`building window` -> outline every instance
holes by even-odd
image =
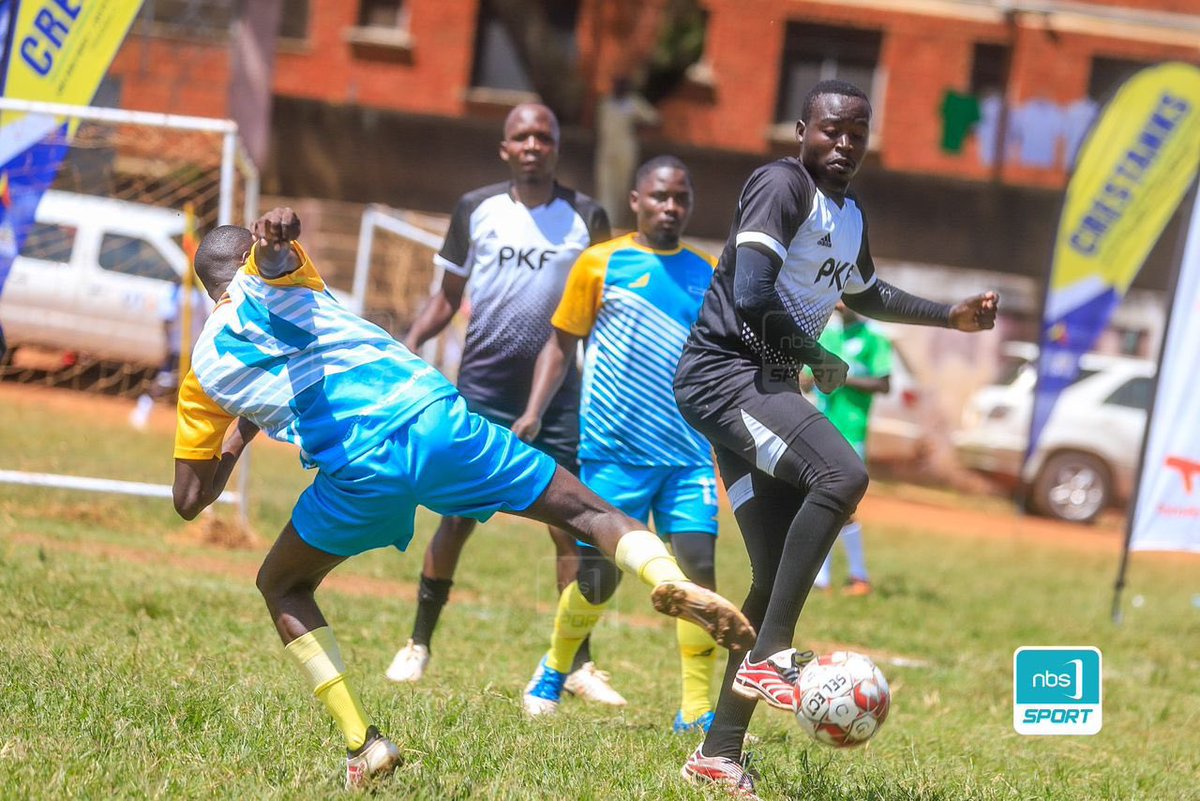
[[[359,48],[406,52],[410,50],[413,44],[409,32],[409,5],[403,0],[361,0],[359,6],[358,25],[347,30],[346,38],[351,44]]]
[[[1153,65],[1145,62],[1121,59],[1098,57],[1092,60],[1088,91],[1088,97],[1098,103],[1102,103],[1111,97],[1122,84],[1140,70]]]
[[[279,28],[279,37],[283,39],[297,40],[302,41],[308,39],[308,31],[310,11],[310,0],[283,0]]]
[[[786,29],[783,61],[775,119],[779,122],[779,128],[788,127],[787,136],[791,138],[793,125],[800,119],[804,99],[813,85],[822,80],[833,79],[845,80],[859,87],[871,97],[874,112],[873,128],[877,129],[879,112],[882,108],[882,80],[878,66],[883,35],[878,31],[818,25],[801,22],[789,22]]]
[[[231,27],[241,12],[241,4],[223,0],[145,0],[137,18],[139,26],[153,34],[176,37],[221,39],[228,37]],[[282,0],[279,27],[279,37],[286,39],[306,39],[310,13],[310,0]]]
[[[393,28],[406,28],[408,11],[406,3],[401,0],[361,0],[358,23],[360,27]]]
[[[503,21],[495,12],[490,1],[481,2],[475,49],[475,59],[471,84],[475,87],[533,94],[535,90],[526,68],[519,55],[517,45]]]
[[[979,98],[992,93],[1003,94],[1008,83],[1011,55],[1011,49],[1003,45],[978,43],[973,46],[971,75],[969,93]]]
[[[226,38],[237,13],[236,5],[225,0],[145,0],[137,18],[140,25],[149,26],[154,34],[195,38]]]

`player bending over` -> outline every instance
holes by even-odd
[[[175,455],[174,502],[180,515],[191,520],[220,495],[240,454],[259,430],[300,447],[302,464],[318,471],[261,566],[256,580],[280,637],[343,734],[348,752],[346,782],[352,788],[393,770],[401,759],[397,747],[371,726],[347,678],[336,640],[313,596],[324,577],[348,556],[390,545],[404,550],[411,538],[418,503],[440,513],[484,519],[503,510],[558,526],[593,544],[653,588],[652,601],[658,611],[695,622],[728,648],[745,649],[755,635],[743,616],[722,597],[687,580],[658,538],[592,493],[546,455],[524,444],[507,430],[469,412],[453,387],[436,371],[379,328],[349,312],[333,298],[297,239],[301,223],[290,209],[274,209],[247,229],[225,225],[206,235],[195,257],[197,275],[217,304],[195,347],[191,369],[180,389]]]

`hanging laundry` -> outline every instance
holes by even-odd
[[[1066,117],[1063,108],[1052,101],[1042,98],[1033,98],[1012,111],[1012,129],[1018,148],[1018,157],[1021,164],[1029,167],[1052,168],[1056,166],[1059,139],[1064,135]]]
[[[973,95],[961,93],[949,89],[945,94],[941,107],[942,129],[941,148],[944,152],[956,154],[961,152],[966,138],[973,126],[981,120],[980,101]]]

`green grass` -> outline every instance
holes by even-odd
[[[923,668],[880,663],[893,685],[893,715],[869,748],[841,753],[811,743],[787,717],[761,708],[751,728],[765,798],[953,801],[964,799],[1200,799],[1200,613],[1189,604],[1200,565],[1195,559],[1136,556],[1129,591],[1145,599],[1118,628],[1107,621],[1117,551],[1046,541],[930,534],[917,519],[867,529],[868,552],[878,592],[866,599],[812,598],[801,621],[800,638],[923,660]],[[225,551],[190,540],[166,502],[0,486],[0,798],[340,798],[341,739],[282,651],[252,582],[261,551]],[[676,771],[696,741],[667,732],[678,701],[673,628],[652,615],[641,588],[627,581],[594,638],[597,654],[631,704],[616,714],[567,699],[557,719],[536,723],[523,719],[518,696],[547,641],[554,594],[551,548],[539,527],[502,517],[483,527],[469,548],[437,639],[428,683],[397,688],[382,673],[410,628],[421,553],[435,520],[422,514],[410,554],[375,551],[340,567],[321,597],[368,712],[405,752],[406,765],[378,794],[386,798],[717,798],[682,784]],[[171,473],[169,433],[136,433],[83,416],[69,417],[3,395],[0,467],[167,482]],[[1104,729],[1095,737],[1023,738],[1012,731],[1011,666],[1014,647],[1051,644],[1096,645],[1105,653]],[[262,535],[278,530],[306,479],[290,449],[266,445],[254,452],[254,525]],[[719,576],[725,593],[740,599],[749,577],[741,542],[726,515],[719,544]]]

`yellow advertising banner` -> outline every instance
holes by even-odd
[[[1083,281],[1096,277],[1123,293],[1127,289],[1194,178],[1200,158],[1200,68],[1182,63],[1170,63],[1141,71],[1121,88],[1085,143],[1069,186],[1055,251],[1051,292],[1063,292]]]
[[[1167,63],[1142,70],[1122,85],[1103,111],[1085,143],[1068,186],[1045,295],[1038,372],[1027,457],[1033,453],[1061,392],[1075,381],[1081,355],[1092,348],[1193,181],[1200,163],[1200,68],[1182,63]]]
[[[140,8],[142,0],[25,0],[17,5],[3,94],[8,98],[82,105],[90,103]]]

